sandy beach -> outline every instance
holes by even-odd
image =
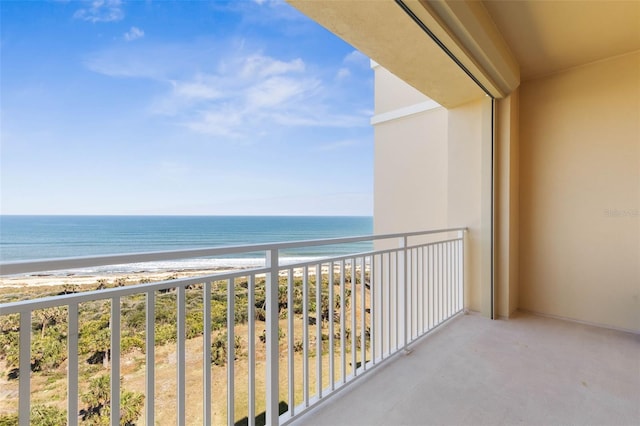
[[[232,267],[217,267],[210,269],[154,271],[146,271],[122,273],[78,274],[55,275],[51,274],[42,274],[0,277],[0,304],[13,301],[33,299],[60,294],[64,292],[82,292],[96,290],[100,288],[110,288],[120,286],[125,286],[176,279],[210,275],[218,273],[223,273],[240,269]]]
[[[216,273],[222,273],[238,269],[231,267],[216,267],[216,268],[205,270],[182,270],[156,271],[152,272],[148,271],[121,273],[81,274],[44,274],[13,276],[0,278],[0,288],[44,287],[68,285],[89,286],[97,286],[100,281],[104,280],[109,284],[114,284],[120,280],[124,280],[126,285],[138,284],[147,280],[153,282],[161,281],[170,279],[183,278],[208,275]]]

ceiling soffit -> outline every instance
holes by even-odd
[[[462,1],[428,0],[410,1],[405,1],[407,5],[447,48],[452,54],[492,96],[498,98],[506,96],[520,84],[520,74],[519,65],[489,14],[480,1]]]
[[[315,1],[299,0],[287,0],[291,5],[374,60],[404,81],[445,107],[452,108],[483,97],[485,93],[449,56],[437,43],[433,41],[394,0],[384,0],[373,2],[319,0]],[[418,0],[404,2],[413,10],[416,10],[425,20],[429,16],[427,11]],[[496,90],[494,96],[501,96],[500,92]],[[489,81],[486,77],[481,75],[485,82]]]
[[[482,3],[508,44],[520,66],[523,80],[528,80],[611,57],[640,50],[640,1],[635,0],[627,1],[604,0],[596,1],[506,1],[484,0]]]

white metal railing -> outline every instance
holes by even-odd
[[[0,264],[0,275],[24,274],[44,271],[257,252],[265,252],[265,266],[249,269],[1,304],[0,315],[19,314],[19,424],[29,425],[31,394],[31,372],[33,312],[52,307],[67,307],[67,423],[72,426],[79,423],[79,313],[84,304],[101,300],[110,303],[110,377],[111,425],[119,425],[120,401],[122,303],[127,297],[145,295],[145,424],[156,424],[156,304],[169,290],[175,293],[176,335],[176,424],[186,425],[187,405],[202,395],[202,423],[208,425],[222,421],[213,413],[212,404],[226,398],[226,415],[222,422],[233,426],[242,416],[247,425],[255,425],[258,402],[265,399],[265,423],[271,425],[285,424],[337,390],[408,347],[412,343],[464,309],[464,227],[420,232],[165,252],[19,262]],[[187,296],[202,300],[202,390],[187,389]],[[226,380],[214,380],[212,357],[212,300],[214,288],[223,288],[226,301]],[[374,241],[377,248],[368,252],[331,257],[284,265],[280,259],[280,250],[343,243]],[[236,357],[236,334],[246,345],[246,358]],[[241,326],[236,304],[246,312],[246,331]],[[265,299],[265,310],[257,317],[257,295]],[[237,377],[236,368],[246,363],[247,377]],[[236,405],[240,393],[247,395],[247,407]],[[257,327],[263,320],[266,333],[261,336]],[[259,348],[256,337],[264,341],[264,353]],[[260,376],[266,374],[263,386]]]

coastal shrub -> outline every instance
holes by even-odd
[[[18,332],[11,332],[0,335],[0,348],[2,352],[0,359],[4,359],[6,368],[7,378],[10,379],[16,379],[18,376],[19,355]]]
[[[31,354],[31,370],[35,372],[38,371],[46,371],[57,368],[67,359],[66,337],[54,331],[48,332],[43,336],[36,337],[32,343]]]
[[[18,332],[20,327],[20,319],[19,314],[10,314],[8,315],[4,315],[0,316],[0,333],[14,332]]]
[[[88,425],[108,425],[110,418],[110,379],[109,375],[102,375],[92,380],[86,393],[82,394],[81,399],[86,405],[80,413],[82,417],[82,423]],[[144,395],[140,393],[128,391],[123,389],[120,396],[120,425],[133,425],[136,420],[140,417],[144,404]]]
[[[145,351],[145,338],[143,333],[139,332],[140,333],[135,333],[129,334],[122,336],[121,341],[121,349],[122,353],[128,353],[134,349],[138,349],[144,353]]]
[[[177,313],[176,295],[167,293],[160,296],[156,298],[155,314],[156,318],[156,323],[168,323],[175,322]]]
[[[19,424],[19,419],[17,414],[3,414],[5,415],[0,415],[0,426],[18,426]]]
[[[258,336],[261,343],[266,344],[267,339],[266,330],[263,330],[261,334]],[[279,341],[286,337],[286,334],[283,329],[279,328],[278,331],[278,339]]]
[[[278,311],[280,312],[288,307],[288,288],[286,284],[284,285],[279,285],[278,290]]]
[[[64,282],[62,292],[59,293],[60,295],[77,293],[79,291],[79,287],[77,284],[65,283]]]
[[[146,325],[146,307],[144,303],[138,303],[134,305],[122,310],[122,320],[123,324],[126,328],[130,328],[137,331],[141,331],[145,329]]]
[[[91,380],[88,391],[81,395],[81,400],[87,405],[86,409],[82,410],[82,420],[86,420],[96,415],[100,415],[101,410],[110,402],[110,378],[108,374],[104,374]]]
[[[55,407],[38,404],[32,407],[30,413],[30,424],[34,426],[58,426],[66,424],[66,413],[63,411]],[[18,414],[6,414],[4,415],[0,415],[0,426],[18,426],[19,423]]]
[[[80,312],[80,325],[87,321],[95,321],[106,318],[108,322],[110,305],[107,301],[94,301],[92,302],[83,303],[80,307],[79,314]]]
[[[36,426],[57,426],[65,424],[67,419],[66,412],[58,408],[51,406],[43,405],[35,405],[31,408],[30,417],[30,424]]]
[[[234,319],[236,324],[242,324],[247,323],[249,315],[248,312],[248,306],[246,297],[236,297],[236,300],[234,308]]]
[[[202,291],[196,291],[193,289],[186,289],[186,304],[187,308],[192,309],[197,309],[202,310],[203,305],[202,298]]]
[[[109,323],[110,319],[108,314],[104,314],[97,320],[85,321],[81,323],[79,339],[79,350],[82,355],[90,355],[86,362],[93,364],[97,364],[101,362],[106,366],[108,365],[110,352],[110,341],[111,333],[109,327]]]
[[[227,333],[217,335],[214,339],[212,343],[212,347],[211,358],[212,363],[218,366],[223,366],[226,364],[227,352]]]
[[[211,304],[211,319],[214,329],[219,329],[226,326],[227,314],[227,310],[226,301],[222,302],[216,301],[218,300],[213,300]]]
[[[17,351],[17,347],[19,336],[19,318],[16,314],[14,323],[12,316],[6,316],[0,317],[0,360],[10,358],[15,355],[17,358],[17,354],[13,353]]]
[[[144,404],[145,395],[141,393],[128,391],[124,391],[121,396],[121,400],[120,404],[121,408],[120,415],[120,425],[133,425],[136,420],[140,417]]]
[[[227,298],[226,293],[226,288],[225,286],[222,290],[216,289],[214,288],[212,292],[211,297],[212,301],[221,302],[226,303]]]
[[[227,344],[228,335],[226,331],[225,331],[215,336],[212,342],[212,351],[211,360],[213,364],[220,366],[226,365],[228,349]],[[242,341],[239,336],[234,336],[234,360],[238,359],[241,354],[242,346]]]
[[[186,337],[189,339],[202,335],[204,330],[204,314],[200,309],[199,311],[191,312],[187,315],[186,320]]]
[[[302,280],[296,279],[293,286],[293,305],[292,309],[294,314],[303,314],[303,295]]]
[[[106,279],[98,279],[96,282],[96,290],[102,290],[107,288],[108,282]]]
[[[31,370],[35,372],[40,371],[58,368],[67,358],[66,342],[66,334],[61,333],[57,327],[51,327],[46,330],[45,336],[39,333],[33,336],[31,351]],[[11,331],[0,334],[0,359],[4,359],[7,370],[8,378],[18,378],[19,354],[19,335],[18,331]]]
[[[174,342],[177,337],[177,328],[175,323],[165,323],[156,325],[155,334],[155,345],[161,345],[170,342]]]
[[[264,309],[266,306],[266,297],[264,294],[260,294],[256,293],[255,296],[255,302],[254,306],[257,308]]]
[[[33,311],[32,317],[33,319],[33,328],[36,330],[40,330],[42,336],[44,336],[48,328],[46,327],[66,324],[67,318],[67,307],[53,307],[51,308],[41,309]]]

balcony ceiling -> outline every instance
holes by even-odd
[[[562,70],[640,49],[640,1],[532,1],[508,1],[484,0],[484,5],[504,38],[520,66],[521,79],[526,80],[550,74]]]
[[[421,22],[469,71],[490,95],[497,98],[503,97],[519,86],[520,82],[591,62],[640,49],[640,1],[548,1],[532,0],[510,1],[493,0],[473,1],[425,0],[380,0],[375,2],[320,0],[286,0],[305,14],[364,53],[397,76],[443,106],[450,108],[481,98],[485,94],[415,21]]]
[[[418,90],[435,100],[443,106],[450,107],[465,103],[484,96],[484,92],[457,66],[393,0],[370,2],[362,1],[308,0],[287,0],[291,5],[353,46]],[[411,0],[412,5],[419,10],[421,6],[417,0]]]

